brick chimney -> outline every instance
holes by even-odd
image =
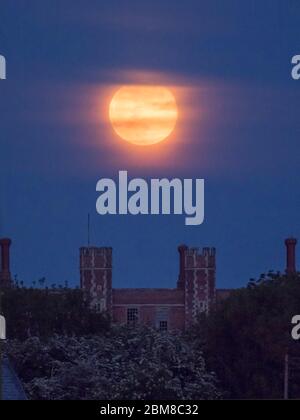
[[[287,259],[286,272],[289,276],[296,273],[296,248],[297,240],[294,238],[289,238],[285,240],[285,244],[287,249]]]
[[[184,289],[185,285],[185,253],[188,249],[189,248],[185,245],[181,245],[178,247],[179,257],[179,275],[177,283],[177,288]]]
[[[12,284],[10,270],[10,250],[11,240],[7,238],[4,238],[0,240],[1,252],[1,261],[0,282],[0,286],[3,287],[11,287]]]

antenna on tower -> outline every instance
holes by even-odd
[[[90,247],[90,215],[88,212],[88,223],[87,230],[88,228],[87,233],[88,247]]]

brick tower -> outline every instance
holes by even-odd
[[[183,245],[178,248],[180,259],[180,272],[177,287],[185,290],[185,322],[186,328],[194,322],[195,322],[199,313],[203,312],[207,313],[215,301],[215,275],[216,269],[215,252],[215,248],[203,248],[203,250],[199,250],[198,248],[189,248]]]
[[[10,270],[10,250],[11,240],[7,238],[4,238],[0,240],[1,252],[1,261],[0,282],[0,287],[5,287],[3,288],[11,287],[12,285],[11,275]]]
[[[112,248],[102,247],[82,247],[80,250],[80,283],[83,290],[87,291],[91,300],[91,305],[99,312],[107,312],[111,315],[112,307]]]

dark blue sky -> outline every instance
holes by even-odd
[[[184,242],[191,246],[215,246],[217,250],[217,280],[219,287],[233,287],[245,284],[248,279],[270,269],[283,269],[285,265],[283,239],[290,234],[300,238],[300,194],[299,190],[300,148],[300,83],[291,79],[291,57],[300,53],[300,5],[297,0],[217,1],[134,0],[86,1],[47,0],[41,1],[2,0],[0,7],[0,51],[7,59],[7,81],[0,81],[0,160],[1,176],[0,235],[13,238],[12,272],[27,283],[45,276],[49,283],[79,284],[78,248],[86,243],[86,218],[91,213],[93,244],[111,246],[114,250],[114,285],[120,287],[172,287],[176,283],[178,271],[177,245]],[[205,223],[198,227],[185,227],[183,216],[99,217],[95,210],[96,195],[95,186],[99,177],[115,177],[120,169],[127,169],[131,176],[153,178],[158,176],[206,178]],[[147,80],[178,87],[185,95],[178,98],[179,110],[184,109],[178,123],[177,136],[149,153],[125,146],[113,138],[105,121],[104,107],[109,86],[133,82],[146,73]]]

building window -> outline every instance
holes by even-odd
[[[127,311],[127,324],[129,325],[133,325],[137,324],[138,320],[138,309],[136,308],[128,308]]]
[[[200,305],[200,312],[205,312],[207,310],[207,306],[206,302],[202,301],[201,300],[199,307]]]
[[[162,331],[168,331],[168,322],[166,321],[160,321],[159,326],[159,330]]]
[[[101,312],[105,312],[106,308],[106,302],[104,298],[102,298],[97,301],[96,300],[95,308],[96,312],[101,313]]]
[[[157,309],[156,314],[156,321],[155,319],[156,328],[161,331],[166,331],[168,330],[169,312],[169,308],[167,307],[161,307]]]

